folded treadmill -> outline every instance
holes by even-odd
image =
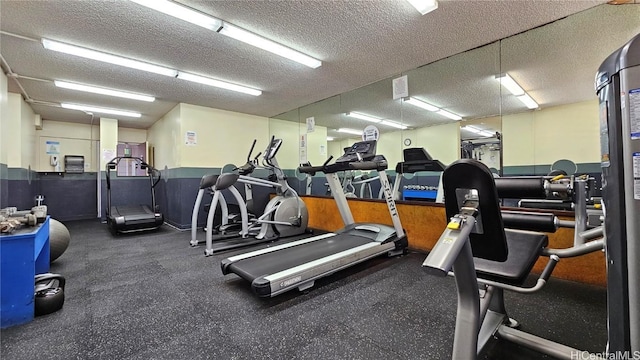
[[[407,239],[401,224],[386,173],[388,164],[383,156],[375,154],[376,141],[364,141],[353,144],[334,164],[328,164],[331,158],[323,166],[301,166],[298,171],[313,175],[317,172],[324,172],[344,223],[345,227],[338,231],[233,256],[222,260],[221,267],[223,274],[233,273],[250,282],[252,289],[259,297],[271,297],[296,288],[301,291],[313,287],[315,280],[375,257],[383,255],[393,256],[404,254],[408,245]],[[346,170],[374,170],[378,171],[386,202],[393,226],[370,223],[355,223],[337,174]]]

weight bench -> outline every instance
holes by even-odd
[[[500,337],[561,359],[570,359],[583,352],[515,329],[518,323],[509,318],[505,309],[503,294],[504,289],[525,293],[535,292],[544,286],[559,259],[558,255],[548,255],[548,236],[538,231],[549,231],[555,229],[557,222],[552,214],[548,215],[511,213],[501,213],[499,198],[505,194],[512,196],[518,192],[542,195],[546,186],[544,178],[515,179],[511,181],[507,178],[496,179],[485,165],[472,159],[461,159],[450,165],[443,174],[446,213],[450,220],[446,229],[422,265],[428,273],[440,276],[454,275],[458,291],[458,305],[452,359],[476,359],[493,337]],[[549,256],[549,261],[533,287],[523,286],[539,256]],[[505,224],[509,226],[516,224],[538,232],[505,229]]]

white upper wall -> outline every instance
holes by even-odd
[[[56,121],[42,120],[42,130],[36,130],[34,135],[36,145],[34,146],[36,166],[34,170],[43,172],[54,171],[54,167],[50,163],[50,154],[47,154],[47,141],[59,143],[59,152],[58,156],[62,171],[64,171],[64,155],[77,155],[84,156],[85,164],[85,171],[90,172],[96,172],[99,165],[96,161],[97,151],[96,147],[100,137],[98,125],[90,126],[92,125]]]
[[[35,169],[36,165],[36,142],[35,113],[31,107],[25,101],[21,101],[21,126],[22,130],[21,139],[21,167]]]
[[[376,149],[376,153],[384,156],[387,160],[389,169],[395,169],[396,164],[401,161],[402,161],[403,157],[402,148],[403,150],[402,141],[403,137],[402,131],[394,131],[380,134]]]
[[[421,128],[415,130],[415,141],[412,141],[412,147],[421,147],[425,148],[432,158],[438,160],[447,165],[460,158],[460,137],[459,122],[453,122],[447,124]]]
[[[313,132],[307,133],[307,161],[314,165],[319,165],[325,162],[329,155],[327,136],[327,128],[325,127],[316,125]],[[302,134],[306,133],[307,129],[306,123],[300,123],[299,132]],[[285,168],[292,168],[288,166],[284,167]]]
[[[147,130],[142,129],[138,129],[118,127],[118,143],[131,143],[142,144],[147,141]]]
[[[504,166],[531,165],[540,165],[551,164],[560,159],[568,159],[576,163],[598,163],[600,158],[599,119],[598,100],[584,102],[554,107],[513,115],[502,116],[502,129],[504,149]]]
[[[254,139],[257,139],[254,155],[266,148],[269,138],[269,118],[187,104],[180,104],[180,129],[178,146],[181,160],[177,165],[181,167],[193,167],[220,168],[227,164],[241,165],[245,163],[248,152]],[[186,144],[185,138],[186,132],[195,132],[197,137],[197,144],[193,145]]]
[[[7,154],[7,166],[10,168],[20,168],[22,159],[21,156],[21,146],[22,126],[21,122],[22,98],[20,94],[12,93],[8,93],[8,103],[9,109],[7,118],[3,120],[7,125],[6,129],[8,133],[5,139],[6,143],[5,147]]]
[[[2,142],[3,153],[6,157],[6,163],[9,168],[35,168],[36,163],[35,154],[35,114],[30,106],[25,102],[20,94],[12,93],[5,93],[6,97],[6,111],[3,111],[2,116],[3,131]]]
[[[157,121],[154,124],[147,132],[147,140],[153,153],[153,159],[149,159],[154,167],[158,169],[169,168],[176,168],[180,166],[180,143],[185,140],[180,138],[180,121],[181,105],[179,104]]]

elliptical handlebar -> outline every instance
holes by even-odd
[[[239,167],[236,167],[232,170],[236,170],[238,171],[240,175],[248,175],[252,173],[255,169],[258,163],[258,158],[262,153],[263,152],[259,152],[252,160],[251,156],[255,147],[257,140],[258,139],[254,139],[249,152],[247,156],[247,160],[245,164]]]
[[[251,147],[249,152],[247,156],[247,161],[248,163],[251,162],[251,155],[253,151],[257,141],[257,139],[254,139]],[[258,156],[260,155],[259,153]],[[256,157],[257,159],[257,156]]]

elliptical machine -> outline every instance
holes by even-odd
[[[262,161],[262,167],[269,170],[273,173],[269,181],[240,174],[241,168],[237,172],[221,174],[216,180],[213,186],[213,195],[212,204],[208,213],[206,229],[206,242],[205,256],[209,256],[216,252],[275,240],[281,237],[295,236],[307,232],[308,216],[306,206],[297,193],[287,182],[287,178],[275,159],[276,154],[283,140],[272,138],[265,151]],[[241,214],[241,224],[242,228],[238,235],[243,238],[227,241],[217,241],[214,248],[214,239],[212,231],[216,208],[215,204],[219,203],[224,189],[229,190],[237,200]],[[274,187],[277,195],[268,202],[262,215],[249,225],[246,205],[243,201],[238,191],[234,186],[237,182],[254,186]],[[196,207],[192,219],[192,235],[191,246],[196,246],[199,242],[195,239],[194,222],[194,217],[197,221]],[[258,226],[259,230],[253,239],[246,239]],[[197,200],[195,204],[199,207]]]
[[[253,234],[249,234],[248,225],[256,221],[253,208],[252,191],[250,184],[245,184],[245,202],[235,187],[229,190],[235,198],[238,205],[239,213],[230,213],[228,204],[224,196],[217,196],[217,202],[213,201],[208,206],[219,206],[221,210],[221,216],[220,223],[215,226],[216,240],[226,239],[236,237],[246,238],[250,235],[255,236],[257,233],[257,229]],[[209,174],[202,177],[192,214],[191,231],[191,246],[196,246],[203,241],[197,240],[197,224],[199,211],[202,200],[205,193],[210,193],[213,197],[218,176],[214,174]],[[247,156],[247,162],[243,165],[237,168],[234,164],[230,169],[227,164],[222,169],[223,174],[230,171],[236,171],[241,175],[249,175],[254,171],[258,164],[258,158],[263,153],[259,152],[252,160],[251,156],[255,147],[256,141],[255,138]],[[208,229],[206,226],[202,229],[207,233]]]

